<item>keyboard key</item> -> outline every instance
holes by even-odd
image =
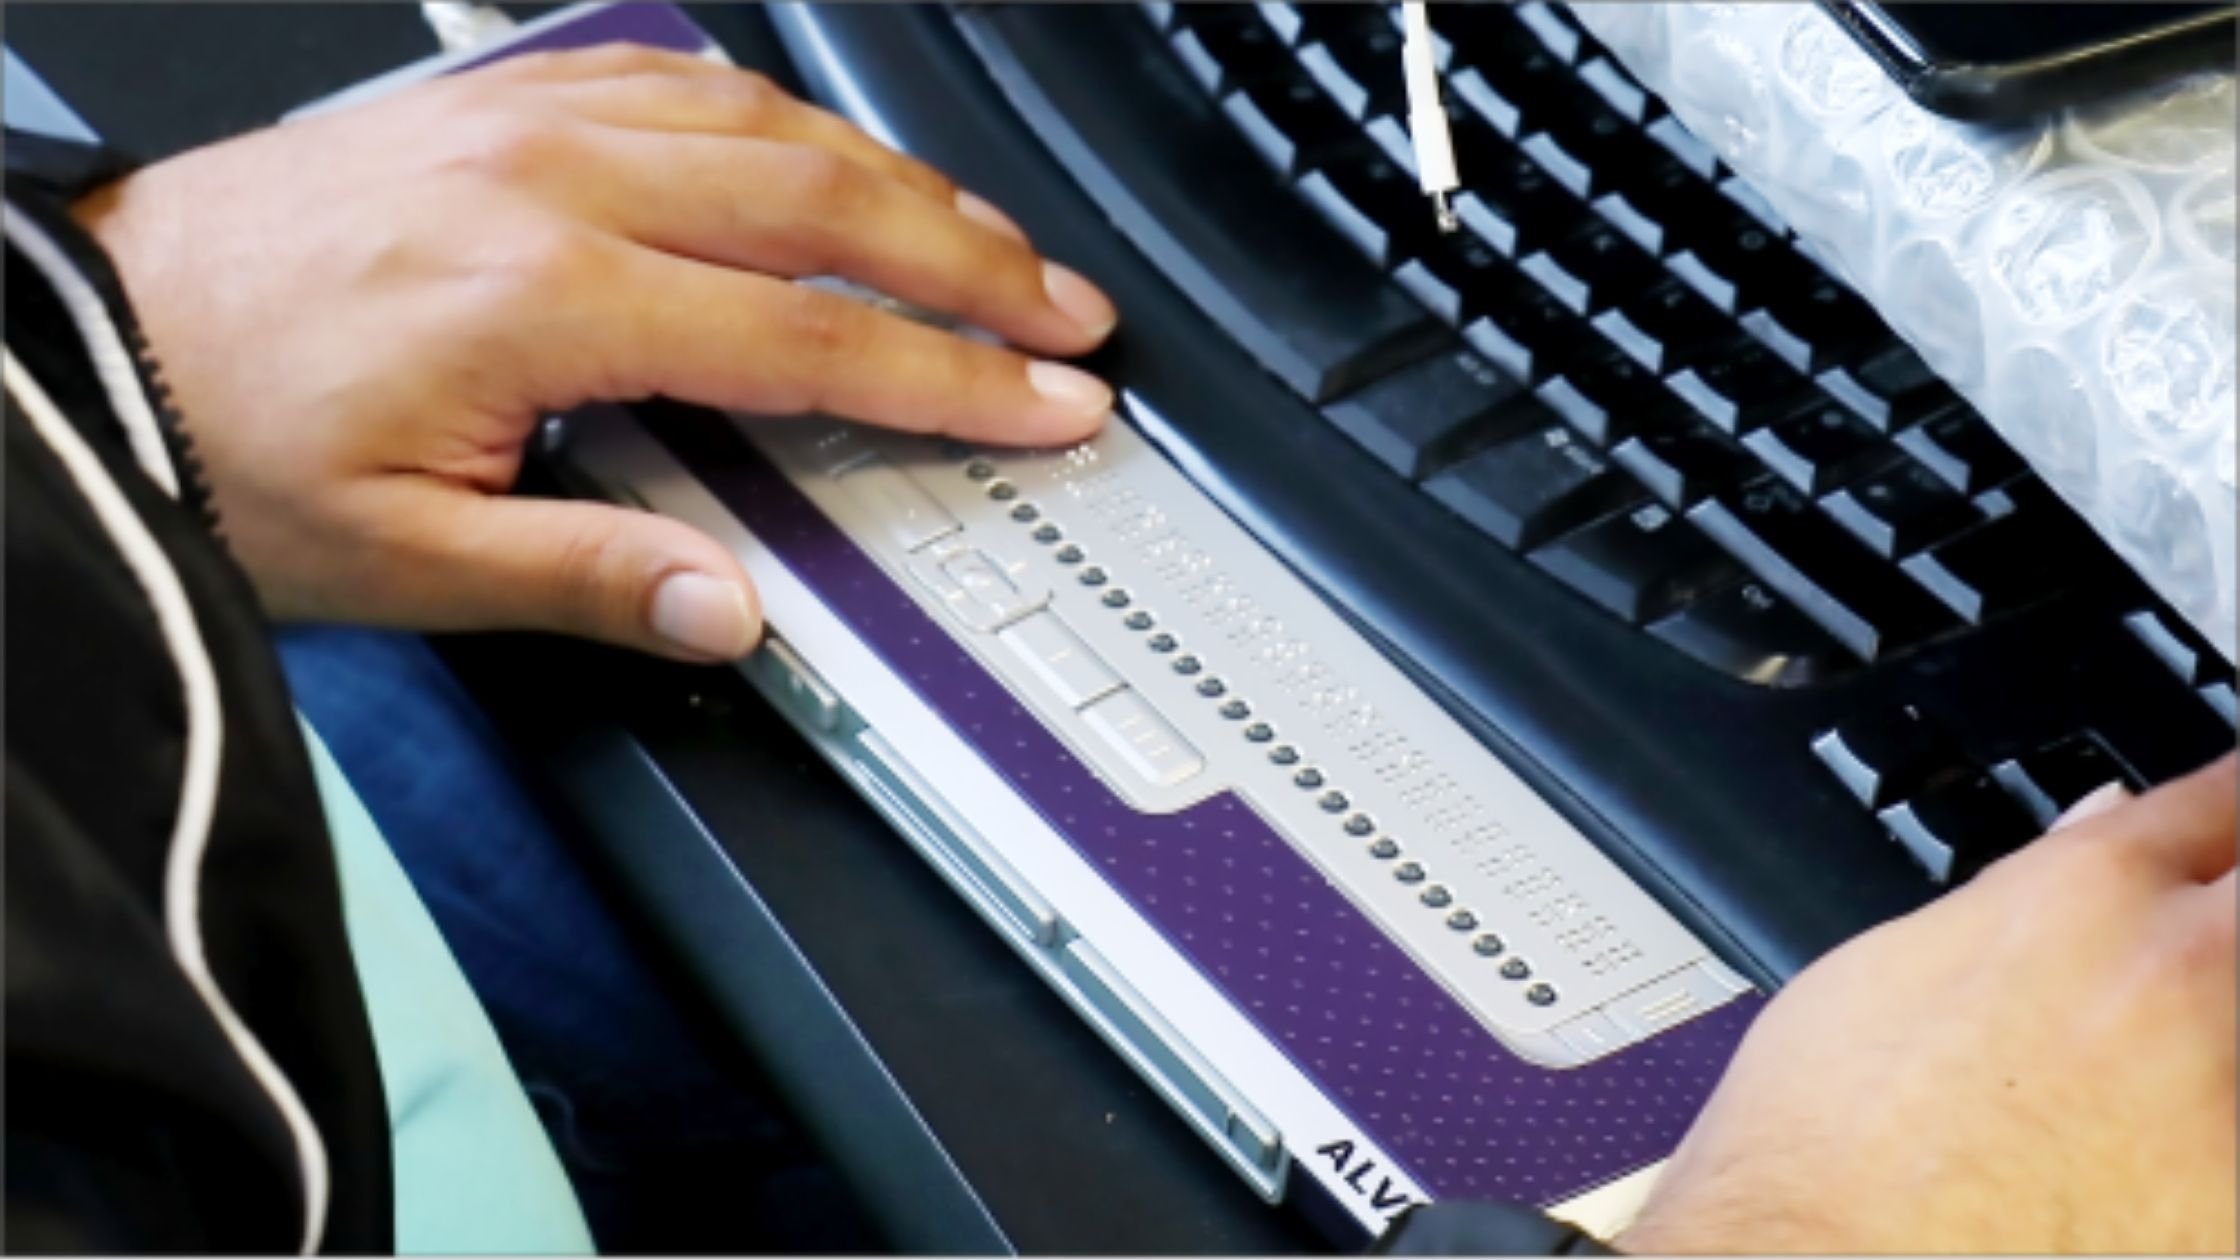
[[[1873,710],[1845,721],[1812,740],[1811,749],[1861,804],[1876,811],[1965,771],[1967,761],[1948,733],[1910,704],[1903,707]]]
[[[1691,133],[1670,114],[1651,120],[1644,132],[1701,177],[1711,180],[1716,174],[1719,165],[1716,151]]]
[[[1288,178],[1361,144],[1358,129],[1313,83],[1299,76],[1285,76],[1230,92],[1222,102],[1223,110],[1280,176]]]
[[[2220,681],[2198,688],[2197,692],[2208,706],[2223,720],[2227,727],[2240,726],[2240,694],[2236,694],[2234,683],[2230,681]]]
[[[1888,466],[1902,457],[1892,452],[1883,438],[1840,407],[1830,403],[1815,406],[1747,436],[1743,444],[1779,476],[1807,495],[1818,497],[1876,468]]]
[[[1977,773],[1936,785],[1913,798],[1882,810],[1878,817],[1936,885],[1950,886],[1965,882],[1994,861],[2018,849],[2041,834],[2026,811],[1985,775]]]
[[[1455,98],[1472,111],[1503,137],[1514,139],[1520,130],[1521,112],[1514,103],[1495,89],[1476,68],[1463,68],[1449,77],[1447,86]]]
[[[1637,125],[1647,122],[1655,109],[1655,101],[1629,74],[1610,57],[1595,55],[1580,65],[1579,78],[1620,116]]]
[[[1457,216],[1507,256],[1521,257],[1574,233],[1580,221],[1579,204],[1545,169],[1515,146],[1472,118],[1455,122],[1452,131],[1457,167],[1464,184],[1457,206]],[[1475,213],[1465,216],[1462,200],[1477,202]]]
[[[1613,343],[1650,370],[1670,374],[1690,365],[1714,351],[1731,352],[1739,348],[1733,340],[1732,323],[1678,281],[1669,278],[1593,317],[1592,325]]]
[[[1335,12],[1315,14],[1318,39],[1298,52],[1299,63],[1351,117],[1363,120],[1383,114],[1404,113],[1406,107],[1401,56],[1401,37],[1372,7],[1332,6]]]
[[[1410,480],[1419,479],[1466,441],[1482,438],[1489,431],[1512,431],[1549,422],[1550,413],[1526,392],[1521,382],[1503,374],[1467,349],[1436,354],[1375,382],[1325,408],[1325,416],[1387,466]]]
[[[1668,378],[1666,385],[1705,418],[1724,431],[1739,436],[1792,413],[1818,395],[1806,378],[1792,370],[1766,347],[1748,339],[1740,339],[1725,353],[1708,356]]]
[[[1739,319],[1744,328],[1773,348],[1786,361],[1801,372],[1816,373],[1840,363],[1853,361],[1869,350],[1892,340],[1886,325],[1862,299],[1838,281],[1823,275],[1798,292],[1769,294],[1765,308],[1747,311]]]
[[[1554,55],[1567,64],[1577,60],[1582,42],[1579,30],[1544,0],[1523,0],[1514,7],[1515,16]]]
[[[2088,527],[2039,482],[2026,482],[2001,495],[2012,508],[1901,562],[1905,572],[1965,620],[1976,624],[2067,590],[2094,570],[2093,557],[2105,554]]]
[[[1612,350],[1577,360],[1539,386],[1539,397],[1569,422],[1575,430],[1606,449],[1640,432],[1670,428],[1685,418],[1685,411],[1654,375],[1620,352]]]
[[[1918,588],[1890,570],[1791,489],[1773,482],[1762,482],[1700,502],[1689,516],[1756,574],[1864,660],[1874,660],[1943,626],[1947,618]]]
[[[1812,685],[1855,668],[1855,660],[1821,630],[1761,583],[1749,579],[1710,594],[1649,628],[1650,633],[1702,664],[1743,681],[1773,689]]]
[[[1896,437],[1897,443],[1960,493],[1972,495],[2000,486],[2026,471],[2026,465],[1973,409],[1961,404],[1952,406]]]
[[[2210,681],[2211,662],[2178,635],[2155,610],[2145,609],[2127,615],[2124,619],[2125,628],[2182,681],[2190,685]]]
[[[1855,364],[1833,368],[1817,377],[1821,386],[1883,432],[1895,432],[1954,400],[1950,389],[1904,342],[1892,341],[1889,345]]]
[[[2039,832],[2049,828],[2072,805],[2105,784],[2116,782],[2135,787],[2139,785],[2098,741],[2086,735],[2075,735],[2017,757],[2001,760],[1990,769],[1991,777],[2025,808]]]
[[[1594,201],[1594,208],[1647,250],[1662,255],[1677,249],[1682,241],[1700,238],[1731,219],[1731,211],[1717,201],[1716,195],[1682,161],[1651,149],[1641,166],[1607,172],[1613,185]]]
[[[1395,281],[1451,325],[1465,324],[1525,285],[1514,266],[1469,232],[1430,237],[1394,274]]]
[[[1294,72],[1292,59],[1274,34],[1258,16],[1242,6],[1187,5],[1176,9],[1176,29],[1169,41],[1191,72],[1209,92],[1217,96],[1235,87]]]
[[[1802,287],[1819,273],[1800,258],[1777,235],[1730,207],[1722,207],[1715,217],[1707,211],[1674,242],[1675,250],[1665,265],[1716,308],[1730,315],[1765,306],[1770,293]]]
[[[1425,489],[1456,513],[1505,546],[1525,551],[1556,535],[1640,501],[1638,489],[1588,445],[1558,424],[1489,446],[1425,482]]]
[[[1576,317],[1543,292],[1520,278],[1511,287],[1484,295],[1483,314],[1469,322],[1462,330],[1462,338],[1499,366],[1534,383],[1561,371],[1567,363],[1592,349]]]
[[[1905,459],[1829,496],[1822,504],[1823,510],[1879,556],[1899,560],[1982,519],[1970,502],[1916,461]]]
[[[1701,423],[1692,422],[1682,426],[1644,432],[1624,440],[1612,449],[1612,457],[1669,507],[1686,509],[1705,497],[1758,473],[1758,465],[1730,439]]]
[[[1649,503],[1611,516],[1566,535],[1531,553],[1532,562],[1587,598],[1635,626],[1664,616],[1711,590],[1742,578],[1740,567],[1685,520],[1660,504]]]
[[[1607,222],[1596,219],[1584,223],[1574,234],[1526,256],[1517,266],[1574,313],[1584,316],[1607,307],[1620,297],[1633,295],[1656,276],[1655,260]]]

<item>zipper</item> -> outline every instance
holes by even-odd
[[[221,544],[225,541],[216,505],[208,484],[205,468],[154,350],[136,318],[128,309],[111,313],[137,366],[143,389],[179,483],[179,501]]]

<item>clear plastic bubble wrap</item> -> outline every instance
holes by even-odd
[[[1827,14],[1807,3],[1580,3],[1572,13],[1690,128],[1763,195],[1818,257],[1861,293],[2167,600],[2231,658],[2235,639],[2235,93],[2232,73],[2208,74],[2020,128],[1950,122],[1914,106]]]

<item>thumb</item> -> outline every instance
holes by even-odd
[[[683,522],[635,509],[584,501],[447,495],[442,533],[458,587],[453,613],[485,626],[546,630],[599,640],[689,662],[737,660],[751,650],[761,635],[761,613],[751,580],[728,549]]]

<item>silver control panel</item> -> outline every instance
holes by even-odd
[[[741,422],[751,441],[1128,803],[1147,813],[1171,812],[1226,791],[1246,801],[1517,1054],[1561,1068],[1593,1060],[1722,1004],[1748,986],[1125,423],[1067,451],[987,450],[814,419]]]

